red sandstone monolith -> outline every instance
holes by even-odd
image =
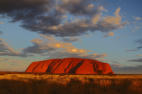
[[[59,74],[113,74],[113,72],[109,64],[108,63],[104,63],[99,61],[90,59],[74,58],[65,58],[63,59],[52,59],[41,61],[34,62],[27,68],[26,72],[37,73],[42,73]]]

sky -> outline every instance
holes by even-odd
[[[25,71],[28,66],[34,61],[46,60],[47,59],[57,58],[76,57],[83,58],[96,59],[100,61],[109,63],[115,73],[120,74],[142,74],[142,15],[141,8],[142,0],[17,0],[1,0],[0,3],[0,71],[17,71],[21,72]]]

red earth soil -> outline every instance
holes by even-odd
[[[41,61],[34,62],[27,68],[26,72],[37,73],[42,73],[59,74],[113,74],[113,72],[109,64],[105,63],[95,60],[90,59],[74,58],[66,58],[62,59],[52,59]]]

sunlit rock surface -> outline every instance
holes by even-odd
[[[74,58],[66,58],[62,59],[53,59],[41,61],[34,62],[27,68],[26,72],[38,73],[42,73],[59,74],[113,74],[113,72],[109,64],[101,62],[96,60],[90,59]]]

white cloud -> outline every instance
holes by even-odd
[[[0,39],[0,56],[5,56],[3,55],[12,56],[16,56],[21,55],[21,53],[15,50],[11,47],[2,39]]]
[[[122,17],[119,15],[120,11],[120,8],[117,8],[114,14],[116,16],[109,16],[105,17],[103,21],[106,23],[114,25],[121,25],[121,21]]]
[[[142,18],[140,17],[134,17],[135,20],[138,21],[142,20]]]
[[[110,37],[114,36],[114,32],[109,32],[103,37],[109,37],[112,36]]]
[[[56,58],[71,57],[78,57],[89,58],[98,59],[103,58],[107,56],[107,54],[100,54],[94,53],[94,52],[89,50],[83,49],[78,48],[73,45],[72,43],[64,42],[61,41],[56,39],[55,37],[51,36],[41,35],[42,38],[40,39],[34,39],[32,40],[33,46],[29,47],[28,47],[23,50],[25,54],[33,54],[31,55],[40,54],[42,56],[49,56],[49,58]],[[92,53],[93,52],[93,54],[88,54],[91,53]]]
[[[93,24],[97,24],[97,21],[98,23],[101,17],[101,14],[98,14],[96,15],[92,18],[92,22]]]

